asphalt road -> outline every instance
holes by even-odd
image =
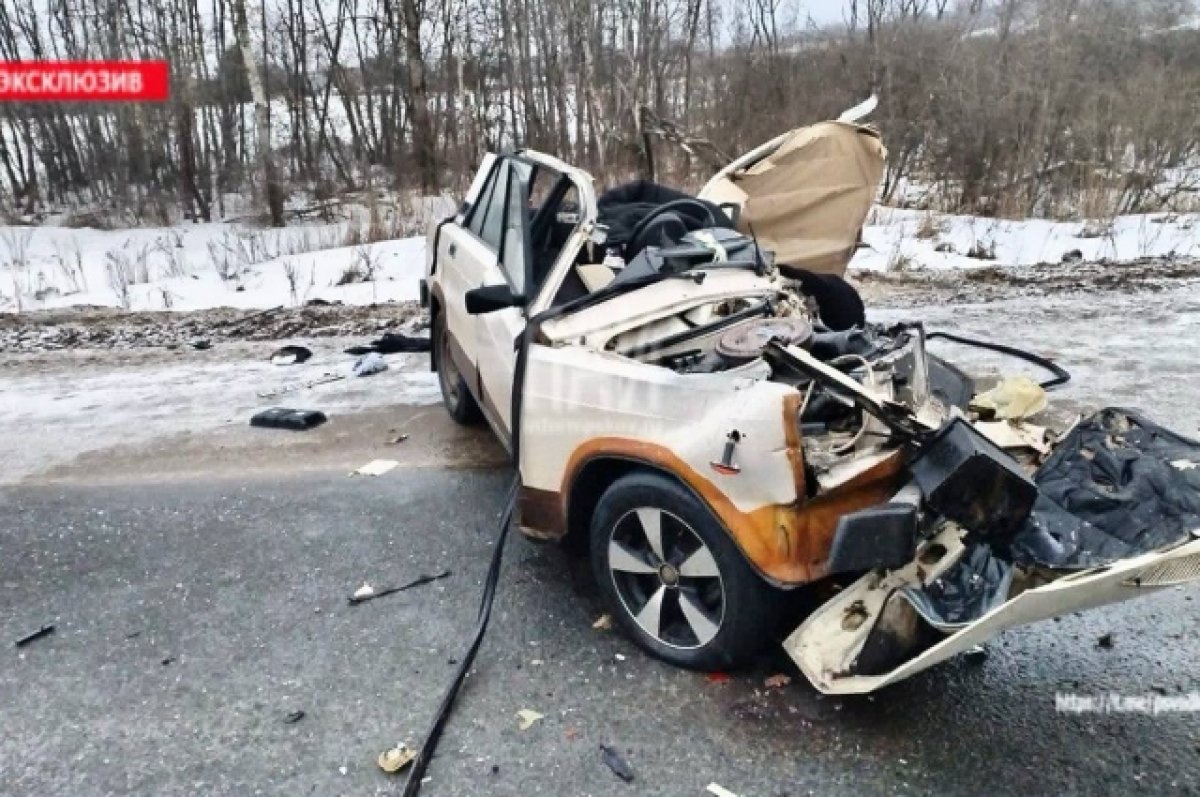
[[[376,479],[348,479],[345,470],[305,470],[94,484],[67,483],[7,488],[0,495],[0,794],[395,794],[402,782],[377,770],[375,756],[398,741],[418,742],[454,668],[475,612],[508,474],[503,470],[419,468],[398,469]],[[429,774],[426,795],[700,795],[713,780],[740,795],[860,793],[1090,793],[1132,790],[1200,791],[1200,714],[1073,716],[1055,713],[1055,692],[1199,692],[1198,591],[1180,591],[1008,633],[992,644],[982,665],[957,660],[870,698],[823,699],[798,678],[787,689],[764,689],[763,678],[788,667],[782,655],[766,655],[756,667],[722,684],[648,660],[616,632],[592,630],[600,611],[583,565],[556,547],[541,546],[511,538],[492,628]],[[446,568],[453,575],[430,585],[353,607],[345,600],[365,579],[379,588]],[[601,763],[600,744],[617,747],[637,774],[633,784],[621,782]],[[11,641],[49,621],[58,631],[18,650]],[[522,732],[514,715],[526,707],[546,718]],[[1096,645],[1106,631],[1114,634],[1111,650]]]

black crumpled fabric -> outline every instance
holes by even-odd
[[[607,228],[607,245],[622,245],[628,242],[634,229],[643,218],[666,203],[682,199],[697,199],[691,195],[651,181],[642,179],[611,188],[597,198],[598,221]],[[719,226],[733,228],[733,224],[724,211],[711,202],[697,200],[708,206]],[[705,224],[692,224],[689,228],[708,226]]]
[[[1200,442],[1178,435],[1131,410],[1109,407],[1080,422],[1063,440],[1033,477],[1040,493],[1024,526],[1005,544],[972,543],[959,562],[939,578],[923,588],[905,588],[905,596],[928,622],[945,630],[975,621],[1007,599],[1014,566],[1037,566],[1057,570],[1083,570],[1182,543],[1200,528]]]
[[[1106,408],[1078,424],[1057,447],[1033,478],[1041,493],[1025,526],[1009,541],[1009,553],[1014,564],[1073,570],[1090,568],[1183,542],[1195,531],[1200,531],[1200,443],[1172,432],[1130,409]]]
[[[429,352],[431,348],[431,338],[410,336],[400,333],[385,332],[380,338],[366,345],[347,348],[344,352],[357,356],[373,352],[384,354],[400,353]]]

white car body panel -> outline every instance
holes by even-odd
[[[783,644],[786,650],[808,678],[822,692],[833,694],[859,694],[871,692],[916,674],[946,660],[1010,628],[1142,596],[1167,587],[1200,579],[1200,539],[1165,552],[1155,552],[1121,560],[1111,565],[1072,573],[1046,584],[1026,590],[892,671],[877,675],[853,675],[847,673],[887,601],[902,585],[926,583],[948,568],[962,551],[953,530],[929,542],[946,545],[948,552],[935,567],[919,564],[920,557],[907,567],[884,576],[866,575],[815,611]],[[866,608],[867,619],[852,631],[845,628],[845,619],[855,602]]]

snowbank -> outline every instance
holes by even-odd
[[[0,311],[90,305],[122,307],[135,310],[197,310],[215,307],[260,308],[297,304],[315,298],[358,304],[417,299],[417,282],[424,269],[424,239],[419,237],[344,247],[345,227],[337,224],[312,224],[272,230],[213,223],[111,231],[57,227],[0,227]]]
[[[111,231],[57,227],[0,227],[0,312],[80,305],[114,306],[137,310],[198,310],[224,306],[249,309],[296,305],[315,298],[358,304],[417,299],[417,282],[424,269],[424,239],[417,237],[347,247],[344,225],[314,224],[269,230],[214,223]],[[1145,257],[1200,257],[1200,213],[1129,215],[1101,222],[1057,222],[1037,219],[1014,221],[877,207],[863,233],[864,248],[855,255],[850,267],[863,270],[952,269],[1057,263],[1076,249],[1083,260],[1129,261]]]
[[[1077,249],[1083,260],[1128,261],[1144,257],[1200,257],[1200,213],[1180,214],[1152,214],[1120,216],[1108,221],[1066,222],[1032,219],[1015,221],[876,207],[862,235],[866,248],[860,250],[851,261],[851,268],[880,271],[917,268],[944,269],[1060,263],[1064,255]]]

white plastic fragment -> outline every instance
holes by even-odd
[[[716,797],[737,797],[739,796],[714,782],[712,782],[705,788],[708,792]]]
[[[386,473],[398,466],[398,461],[383,459],[377,459],[369,462],[352,472],[352,475],[378,476]]]
[[[535,723],[544,718],[544,715],[535,711],[528,709],[522,709],[517,712],[518,726],[521,731],[528,730]]]

